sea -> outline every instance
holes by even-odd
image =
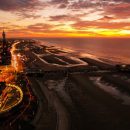
[[[54,46],[56,47],[70,50],[82,57],[96,57],[99,59],[101,59],[107,62],[110,62],[116,64],[130,64],[130,38],[44,38],[42,39],[37,39],[41,41],[40,45],[41,44],[45,44],[49,46]]]

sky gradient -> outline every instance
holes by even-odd
[[[4,28],[8,34],[8,37],[130,37],[130,0],[0,0],[0,28],[1,32]]]

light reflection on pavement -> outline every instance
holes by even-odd
[[[0,82],[5,82],[6,87],[3,91],[2,89],[2,94],[0,96],[0,113],[4,112],[9,110],[20,103],[22,101],[23,97],[23,93],[20,87],[16,85],[15,84],[16,71],[17,72],[22,70],[22,65],[20,61],[20,55],[18,55],[14,53],[15,51],[15,46],[16,46],[18,42],[14,44],[13,45],[11,50],[11,54],[12,58],[11,61],[11,65],[5,66],[0,66]]]

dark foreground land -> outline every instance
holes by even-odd
[[[29,122],[34,126],[36,130],[130,130],[130,82],[130,78],[129,71],[122,71],[118,69],[113,65],[108,64],[101,61],[95,60],[88,58],[80,58],[78,61],[74,56],[70,56],[69,52],[62,51],[57,49],[53,47],[42,46],[38,46],[34,43],[29,41],[22,41],[17,44],[16,49],[16,54],[19,53],[21,54],[21,59],[23,63],[24,67],[23,73],[28,79],[33,92],[36,96],[38,101],[38,107],[33,120]]]

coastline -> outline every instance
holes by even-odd
[[[129,103],[130,99],[124,92],[126,92],[128,88],[127,89],[122,86],[127,85],[127,81],[129,74],[116,70],[115,66],[108,63],[108,61],[104,61],[88,54],[88,57],[81,57],[76,53],[72,51],[65,51],[54,46],[40,45],[36,43],[38,42],[21,41],[17,47],[18,53],[20,53],[23,64],[26,67],[23,71],[26,75],[32,89],[36,91],[35,95],[37,98],[38,108],[35,114],[35,118],[32,122],[36,129],[40,129],[53,127],[52,129],[55,127],[60,130],[62,127],[66,130],[69,128],[77,128],[77,130],[86,129],[91,129],[95,130],[96,128],[103,129],[107,128],[114,130],[115,127],[120,129],[124,123],[124,128],[128,128],[124,121],[125,117],[129,118],[129,104],[124,104],[124,102],[128,100],[122,96],[127,96]],[[122,121],[123,114],[118,114],[122,111],[127,113]],[[118,90],[111,93],[114,87]],[[48,116],[48,111],[44,111],[46,106],[46,110],[50,110]],[[123,92],[119,89],[124,88]],[[111,87],[107,87],[108,83]],[[113,122],[117,119],[117,123]],[[120,92],[118,95],[115,93]],[[81,62],[86,64],[81,64],[80,60]],[[113,114],[117,114],[114,117]],[[47,117],[46,121],[44,117]],[[105,122],[103,121],[105,117]],[[45,106],[42,108],[41,106]],[[93,126],[92,124],[96,124]],[[111,77],[112,79],[108,78]],[[45,102],[42,101],[45,100]]]
[[[57,53],[54,54],[57,56],[66,56],[64,57],[68,56],[71,57],[69,56],[75,57],[85,62],[94,66],[96,65],[100,67],[100,68],[107,69],[114,67],[116,64],[123,64],[118,62],[117,62],[107,59],[98,57],[89,53],[82,53],[84,54],[79,53],[74,50],[73,50],[66,48],[65,48],[54,46],[49,45],[49,44],[42,41],[38,41],[34,44],[39,44],[37,45],[42,46],[55,49],[58,50],[62,51],[61,52],[61,54]]]
[[[54,41],[54,43],[50,40],[45,41],[43,40],[37,40],[39,39],[35,40],[39,45],[43,45],[59,49],[69,53],[69,54],[74,55],[78,57],[82,57],[80,58],[84,57],[89,58],[96,60],[102,60],[100,61],[105,62],[112,65],[121,64],[130,64],[129,56],[127,54],[125,58],[125,55],[122,56],[118,55],[117,56],[118,52],[112,55],[108,55],[110,54],[108,52],[101,54],[96,54],[97,52],[95,49],[95,54],[93,49],[92,51],[90,47],[90,50],[88,50],[87,45],[87,43],[89,48],[89,44],[87,42],[86,45],[86,51],[85,48],[81,49],[82,50],[76,50],[79,48],[74,47],[77,46],[77,44],[74,46],[74,43],[72,43],[72,46],[73,47],[69,47],[69,45],[71,46],[71,44],[70,43],[66,45],[62,45],[61,46],[62,42],[61,40],[61,44],[58,44],[60,43]],[[65,44],[64,42],[63,40],[63,44]],[[100,53],[100,49],[99,47],[99,51]],[[82,47],[82,45],[80,46]],[[84,44],[83,46],[84,48]]]

